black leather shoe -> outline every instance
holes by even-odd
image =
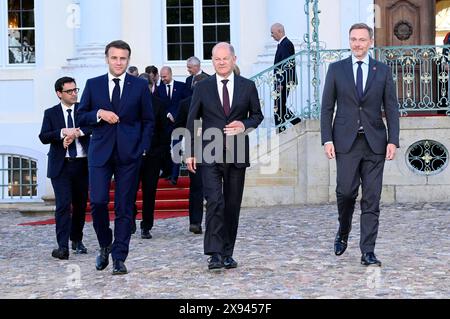
[[[301,118],[297,117],[295,117],[291,120],[291,124],[294,125],[301,123]]]
[[[366,266],[373,265],[381,266],[381,261],[378,260],[373,252],[369,252],[371,253],[364,253],[361,258],[361,264]]]
[[[76,251],[75,252],[75,254],[87,254],[87,249],[82,242],[83,241],[72,241],[72,250]]]
[[[223,260],[224,267],[227,269],[237,268],[238,264],[231,256],[225,256]]]
[[[190,224],[189,229],[189,231],[195,234],[203,234],[201,225],[197,224]]]
[[[348,233],[344,235],[341,234],[340,231],[338,231],[335,240],[334,245],[334,249],[335,255],[339,256],[343,254],[345,251],[347,247],[348,239],[349,235]]]
[[[224,266],[221,255],[217,253],[215,253],[209,258],[208,263],[208,269],[211,270],[217,270],[223,268]]]
[[[114,260],[113,263],[113,270],[112,274],[115,275],[124,275],[128,273],[127,269],[123,261],[118,260]]]
[[[58,248],[59,249],[54,249],[52,252],[52,257],[62,260],[68,260],[69,258],[69,251],[68,249]]]
[[[173,185],[177,185],[177,180],[179,179],[175,178],[170,178],[170,183]]]
[[[111,252],[111,245],[109,246],[100,248],[99,254],[96,259],[96,269],[99,270],[103,270],[108,266],[109,262],[109,255]]]
[[[141,229],[141,238],[144,239],[151,239],[152,237],[152,236],[149,230],[143,229]]]

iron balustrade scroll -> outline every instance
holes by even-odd
[[[421,115],[445,115],[450,116],[450,110],[449,106],[450,94],[449,90],[450,46],[423,46],[379,47],[371,49],[370,54],[378,60],[388,65],[391,69],[398,99],[398,108],[401,116]],[[327,71],[330,64],[349,57],[351,53],[349,49],[313,51],[315,58],[311,60],[311,50],[300,50],[293,56],[252,77],[258,90],[265,119],[262,127],[275,128],[274,108],[282,95],[278,89],[280,81],[285,81],[290,94],[286,98],[286,107],[294,114],[303,119],[318,119],[320,115],[321,97]],[[312,62],[317,66],[312,68]]]

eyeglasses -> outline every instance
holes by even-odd
[[[76,89],[71,89],[63,91],[61,92],[66,93],[70,95],[73,95],[74,93],[76,94],[81,90],[78,88],[74,88]]]

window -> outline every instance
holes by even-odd
[[[35,63],[35,29],[34,6],[34,0],[8,0],[8,62],[10,65],[23,64],[31,64]]]
[[[230,42],[230,0],[166,0],[166,7],[167,37],[167,59],[170,61],[183,61],[194,55],[205,60],[210,60],[211,56],[211,50],[216,43],[224,41]]]
[[[37,163],[35,160],[17,155],[10,155],[0,154],[0,200],[13,199],[34,199],[37,195]]]

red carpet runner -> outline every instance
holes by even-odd
[[[177,185],[173,185],[169,182],[163,179],[159,179],[156,198],[155,211],[155,219],[167,219],[171,218],[184,217],[189,215],[188,211],[189,207],[189,177],[179,177]],[[22,226],[30,226],[51,225],[55,224],[54,218],[51,219],[28,223],[20,224]],[[114,220],[114,184],[112,184],[112,188],[110,192],[110,202],[109,206],[110,214],[110,220]],[[143,205],[141,189],[139,187],[136,203],[139,213],[136,219],[141,219],[142,205]],[[90,206],[88,202],[86,222],[92,222],[92,217],[90,213]]]

